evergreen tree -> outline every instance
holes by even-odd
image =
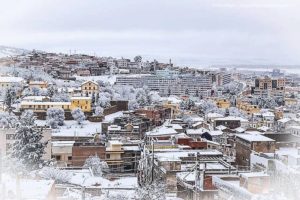
[[[12,109],[12,105],[14,101],[16,98],[16,94],[14,90],[10,88],[9,87],[6,91],[4,99],[4,103],[6,106],[9,112],[10,113]]]
[[[198,97],[199,97],[199,90],[196,90],[195,96]]]
[[[23,113],[17,126],[14,138],[15,140],[12,150],[11,157],[19,162],[24,168],[28,170],[32,170],[40,168],[46,163],[42,158],[44,153],[47,142],[42,142],[43,135],[42,134],[42,130],[35,127],[35,117],[32,111],[28,110]]]
[[[171,90],[172,89],[168,88],[168,96],[172,95],[171,94]]]
[[[51,84],[51,86],[47,88],[47,94],[50,98],[51,97],[56,93],[55,89]]]

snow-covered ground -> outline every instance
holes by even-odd
[[[122,111],[118,111],[120,112],[113,113],[109,115],[106,115],[103,121],[104,122],[113,122],[114,119],[118,117],[122,117],[123,116],[123,112]]]
[[[90,122],[86,120],[81,125],[77,124],[77,122],[73,120],[67,120],[69,121],[65,121],[65,125],[60,127],[58,128],[60,129],[53,129],[52,134],[52,136],[73,136],[78,137],[87,136],[91,136],[96,133],[101,133],[101,123],[97,122]],[[46,125],[46,121],[44,120],[37,120],[36,123],[41,126]]]
[[[93,176],[89,170],[87,169],[84,169],[80,170],[68,170],[68,173],[72,174],[71,178],[68,182],[72,184],[89,187],[92,186],[98,186],[102,188],[135,188],[138,186],[137,183],[137,177],[134,177],[130,176],[118,178],[114,180],[110,180],[106,178]]]
[[[92,122],[85,120],[80,126],[76,121],[72,120],[65,120],[65,125],[60,127],[57,129],[53,129],[52,134],[52,136],[70,136],[79,137],[88,136],[92,136],[96,133],[101,133],[102,129],[101,122]],[[116,117],[120,117],[123,116],[123,113],[124,112],[120,111],[106,116],[105,115],[104,122],[112,122]],[[46,120],[36,120],[36,124],[40,126],[45,126],[46,124]]]

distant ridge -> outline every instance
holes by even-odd
[[[11,47],[5,46],[0,45],[0,58],[11,56],[20,55],[25,53],[29,53],[31,51],[24,49]]]

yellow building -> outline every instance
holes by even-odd
[[[71,110],[76,109],[74,108],[79,108],[84,112],[91,112],[92,110],[92,101],[91,97],[83,97],[79,96],[81,97],[71,97]]]
[[[283,99],[285,100],[285,106],[290,106],[297,105],[298,104],[298,100],[295,98],[287,98]]]
[[[250,103],[244,102],[237,102],[237,106],[236,107],[241,110],[247,113],[247,115],[252,115],[254,113],[259,113],[260,111],[260,109],[258,105],[251,105]]]
[[[174,103],[171,101],[165,101],[162,106],[164,107],[162,108],[170,108],[171,110],[171,117],[172,119],[176,118],[176,116],[180,114],[180,108],[179,104],[175,103]]]
[[[217,101],[216,99],[216,104],[218,107],[219,108],[224,108],[225,109],[230,107],[230,101],[227,99],[218,99]]]
[[[75,109],[75,108],[79,108],[84,112],[92,112],[91,97],[72,97],[71,100],[71,102],[54,102],[46,101],[48,102],[36,101],[22,101],[20,105],[20,109],[23,110],[31,110],[43,112],[44,111],[48,111],[46,110],[53,107],[57,108],[61,108],[65,110],[65,111],[69,111]]]
[[[35,88],[46,89],[48,87],[48,83],[45,81],[30,81],[29,84],[28,83],[30,89]]]
[[[90,95],[94,93],[97,94],[95,93],[99,93],[99,86],[96,82],[92,81],[87,81],[83,83],[82,83],[81,87],[81,91],[83,94],[87,94]]]

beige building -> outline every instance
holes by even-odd
[[[106,149],[106,162],[107,162],[109,166],[111,171],[122,171],[123,165],[122,154],[124,154],[124,151],[122,146],[123,144],[122,142],[115,140],[112,140],[108,141]]]
[[[4,156],[9,154],[11,150],[12,146],[15,141],[14,137],[15,131],[15,129],[13,128],[8,129],[4,128],[1,128],[0,131],[0,146],[1,154],[4,155]],[[45,142],[51,140],[51,129],[43,129],[43,136],[42,141]],[[47,145],[47,146],[45,149],[45,154],[43,157],[44,159],[49,160],[51,159],[51,145],[50,141]]]
[[[51,147],[52,153],[52,158],[56,160],[58,166],[63,167],[71,166],[72,164],[72,149],[75,142],[76,141],[53,141],[51,142],[52,148]]]
[[[259,78],[255,79],[254,95],[264,97],[279,97],[284,98],[285,92],[285,79],[283,78],[279,78],[273,79],[269,77],[262,77],[264,78]]]
[[[9,88],[15,84],[20,84],[22,87],[24,83],[24,79],[20,77],[14,77],[4,76],[0,76],[0,90],[4,90],[8,88]]]
[[[81,91],[83,94],[87,94],[90,95],[94,93],[99,93],[99,87],[98,83],[97,83],[93,81],[87,81],[83,83],[82,83],[81,87]]]
[[[39,111],[44,112],[42,111],[47,111],[48,108],[52,108],[53,107],[57,108],[61,108],[65,110],[70,110],[71,108],[71,102],[38,102],[22,101],[20,104],[20,109],[23,110],[28,110]]]
[[[30,89],[35,88],[46,89],[48,87],[48,83],[45,81],[30,81],[28,85]]]

